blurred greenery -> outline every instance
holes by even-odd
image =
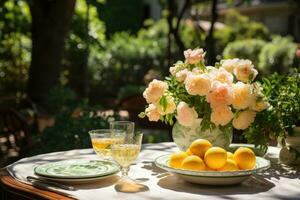
[[[144,76],[147,72],[149,70],[153,68],[158,68],[163,65],[164,52],[163,47],[158,41],[137,36],[138,37],[132,36],[125,32],[121,32],[112,36],[111,40],[107,41],[105,50],[98,52],[95,56],[93,62],[89,67],[92,75],[92,84],[97,86],[99,88],[99,93],[103,95],[114,96],[117,94],[121,86],[128,84],[142,85]]]
[[[274,36],[273,40],[269,42],[268,41],[264,41],[260,39],[252,39],[240,40],[229,43],[224,50],[223,53],[224,58],[237,58],[235,57],[241,58],[248,59],[252,60],[255,65],[259,70],[261,74],[262,73],[266,75],[274,72],[275,71],[281,73],[285,73],[289,72],[291,67],[296,66],[296,55],[297,45],[292,42],[291,38],[287,37]]]
[[[255,66],[258,66],[258,56],[260,53],[262,49],[266,44],[266,41],[259,39],[247,39],[243,40],[240,40],[229,43],[224,50],[223,53],[224,58],[227,59],[234,58],[249,59],[253,62]]]
[[[225,27],[217,30],[214,32],[214,36],[216,40],[216,50],[218,57],[216,58],[221,58],[222,53],[225,47],[232,42],[239,40],[252,39],[257,39],[266,40],[270,39],[270,33],[268,29],[261,23],[250,20],[248,17],[242,15],[237,11],[233,9],[226,14],[224,24],[225,22]]]
[[[290,37],[285,37],[275,36],[272,41],[264,46],[260,53],[258,58],[259,62],[258,66],[262,70],[269,73],[269,74],[273,72],[285,73],[289,72],[291,67],[296,66],[296,54],[297,46],[292,40]]]
[[[118,99],[120,100],[124,100],[130,97],[134,97],[139,96],[142,94],[146,87],[147,86],[141,85],[133,85],[127,84],[129,85],[126,85],[120,88],[118,95]]]
[[[109,36],[110,36],[117,32],[124,31],[128,31],[131,33],[136,33],[141,27],[143,23],[143,1],[139,0],[131,0],[126,3],[125,4],[123,0],[107,0],[105,4],[100,5],[98,8],[100,14],[100,18],[103,20],[106,25],[107,32],[105,33]]]
[[[3,1],[1,6],[0,13],[0,93],[8,95],[16,95],[17,92],[26,90],[25,89],[28,77],[28,71],[30,63],[31,55],[30,50],[31,50],[30,27],[31,18],[28,6],[26,2],[22,1]]]
[[[80,116],[72,117],[72,112],[64,112],[56,116],[55,121],[55,125],[51,127],[46,128],[41,134],[34,134],[34,143],[35,145],[30,154],[35,154],[66,150],[81,148],[90,148],[91,146],[90,139],[88,133],[89,130],[96,129],[106,128],[109,126],[108,122],[109,118],[105,117],[97,116],[97,108],[90,107],[85,109],[81,112]]]

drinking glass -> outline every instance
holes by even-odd
[[[117,144],[113,144],[111,147],[111,153],[112,157],[120,166],[122,174],[122,176],[121,180],[133,180],[128,177],[128,175],[129,169],[131,164],[136,160],[141,149],[142,139],[143,134],[139,132],[140,133],[132,134],[126,137],[123,143]]]
[[[114,144],[119,144],[124,142],[125,135],[126,135],[124,131],[122,130],[101,129],[96,129],[98,130],[93,130],[89,131],[89,133],[91,140],[93,148],[97,155],[98,155],[104,159],[106,160],[110,160],[111,158],[111,146]]]
[[[126,137],[128,137],[132,135],[133,135],[134,131],[135,124],[133,123],[135,122],[127,121],[114,121],[110,122],[110,129],[113,130],[121,130],[125,131],[126,135]]]

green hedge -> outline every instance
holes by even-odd
[[[266,44],[266,41],[259,39],[247,39],[245,40],[241,40],[232,42],[227,45],[223,52],[223,55],[225,59],[232,58],[239,58],[248,59],[252,60],[256,67],[257,65],[258,67],[258,56],[263,48]]]
[[[270,74],[274,72],[285,73],[289,72],[291,67],[296,66],[296,54],[297,47],[295,43],[289,37],[285,37],[275,36],[272,41],[269,42],[258,39],[252,39],[237,41],[232,42],[227,45],[223,52],[223,57],[227,59],[230,58],[239,58],[250,59],[255,65],[261,73],[266,74]]]
[[[293,42],[291,38],[287,37],[283,37],[277,36],[269,43],[265,45],[258,57],[259,63],[258,65],[260,69],[266,73],[271,73],[275,71],[281,73],[285,73],[290,71],[290,68],[295,66],[296,64],[296,55],[297,45]]]

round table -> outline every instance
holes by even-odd
[[[34,176],[33,172],[33,168],[38,165],[52,161],[57,161],[69,159],[98,159],[92,149],[85,149],[43,154],[19,160],[6,168],[10,175],[3,175],[3,169],[2,172],[1,181],[7,186],[8,180],[15,181],[19,186],[13,190],[16,192],[26,192],[25,195],[30,193],[48,198],[56,199],[63,194],[68,199],[72,198],[85,200],[101,198],[106,199],[151,199],[155,200],[157,199],[164,200],[199,199],[203,198],[208,199],[294,199],[300,199],[300,174],[298,169],[283,166],[278,163],[278,158],[279,148],[273,147],[269,147],[267,156],[272,162],[272,167],[263,173],[251,177],[240,185],[228,186],[209,186],[192,184],[184,181],[179,178],[156,167],[153,161],[158,156],[178,150],[173,143],[158,143],[156,144],[144,144],[138,159],[131,167],[129,175],[143,184],[148,189],[134,193],[127,193],[119,192],[115,186],[116,179],[109,179],[90,184],[79,185],[75,185],[77,191],[69,191],[57,189],[60,194],[44,191],[45,193],[59,196],[53,197],[45,195],[43,191],[32,187],[26,180],[26,176]]]

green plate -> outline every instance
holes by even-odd
[[[82,179],[99,177],[114,174],[118,172],[119,168],[117,164],[113,162],[109,161],[87,160],[67,160],[65,161],[53,162],[40,165],[34,168],[35,175],[53,178],[60,178],[67,179],[65,178],[75,179],[82,178]]]
[[[202,171],[186,170],[173,168],[168,166],[168,162],[169,160],[170,154],[166,155],[164,155],[159,157],[155,159],[155,162],[156,166],[174,174],[189,182],[198,183],[198,184],[215,185],[229,185],[236,184],[240,183],[248,178],[253,174],[260,171],[267,169],[270,167],[270,161],[265,159],[261,157],[256,157],[256,165],[254,169],[249,170],[227,171]]]

